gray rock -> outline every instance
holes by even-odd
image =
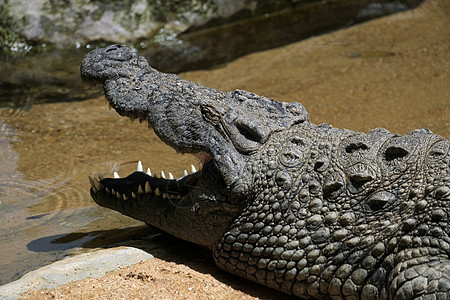
[[[345,18],[364,20],[407,9],[410,5],[415,7],[417,1],[403,1],[381,0],[375,5],[369,0],[335,1],[338,3],[326,4],[319,0],[309,1],[292,1],[276,0],[272,1],[224,0],[213,0],[193,1],[187,0],[175,1],[158,1],[144,0],[111,2],[102,0],[93,1],[87,0],[54,1],[44,0],[20,0],[10,1],[0,0],[0,24],[28,40],[65,45],[82,44],[94,41],[101,40],[120,43],[144,40],[154,37],[156,43],[174,40],[177,35],[184,32],[206,27],[211,27],[257,16],[262,16],[263,23],[267,23],[270,14],[281,14],[285,18],[283,11],[296,11],[304,10],[308,3],[316,3],[311,7],[307,8],[308,14],[315,16],[317,11],[326,16],[325,21],[315,17],[313,23],[320,27],[330,22],[328,13],[332,12],[333,19],[340,20],[343,16],[340,10],[349,11]],[[246,28],[254,34],[254,29]]]
[[[147,38],[160,30],[167,31],[182,32],[188,27],[194,25],[201,25],[210,19],[222,16],[227,18],[240,10],[253,8],[257,4],[243,0],[225,1],[221,0],[213,1],[182,1],[175,5],[171,2],[142,0],[119,2],[78,0],[64,1],[32,0],[24,0],[8,1],[0,0],[0,4],[3,8],[0,14],[0,22],[6,24],[16,32],[30,40],[37,40],[49,43],[67,43],[84,42],[96,40],[104,40],[120,42]]]
[[[93,277],[98,278],[103,276],[107,273],[116,270],[120,267],[126,267],[153,258],[152,255],[142,250],[130,247],[118,247],[116,248],[106,249],[78,255],[61,260],[28,273],[16,281],[0,286],[0,299],[5,300],[9,300],[18,299],[20,295],[30,289],[50,289],[70,282],[82,280],[86,278]]]

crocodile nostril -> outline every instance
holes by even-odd
[[[118,50],[120,46],[118,45],[111,45],[105,48],[105,52],[108,52]]]
[[[125,47],[120,45],[111,45],[105,48],[105,56],[107,59],[121,62],[122,61],[129,61],[132,57],[133,56],[132,51]]]

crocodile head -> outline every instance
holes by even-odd
[[[123,179],[115,178],[91,179],[91,195],[99,205],[111,208],[155,226],[180,238],[212,248],[229,226],[230,222],[238,215],[246,201],[253,184],[248,161],[251,156],[258,152],[272,134],[302,122],[308,121],[307,112],[300,103],[282,103],[247,92],[238,90],[226,93],[185,80],[176,75],[161,73],[150,67],[145,59],[124,46],[114,45],[106,48],[94,50],[84,58],[81,68],[81,77],[85,84],[92,85],[103,84],[105,95],[111,106],[121,115],[147,122],[160,139],[180,153],[191,153],[198,157],[204,165],[202,171],[176,179],[157,178],[139,171]]]

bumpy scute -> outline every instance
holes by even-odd
[[[242,213],[234,222],[214,251],[217,264],[224,269],[257,282],[303,298],[328,299],[446,299],[450,294],[449,228],[450,174],[449,142],[427,130],[416,130],[404,136],[394,135],[383,129],[377,129],[366,134],[339,130],[323,125],[303,124],[273,136],[251,161],[255,177],[254,196]]]

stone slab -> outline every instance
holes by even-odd
[[[14,300],[19,298],[21,294],[30,289],[50,289],[70,282],[82,280],[89,277],[99,278],[110,272],[153,258],[151,254],[139,249],[130,247],[116,247],[118,248],[104,249],[78,255],[61,260],[27,273],[19,279],[13,282],[0,286],[0,300]]]

